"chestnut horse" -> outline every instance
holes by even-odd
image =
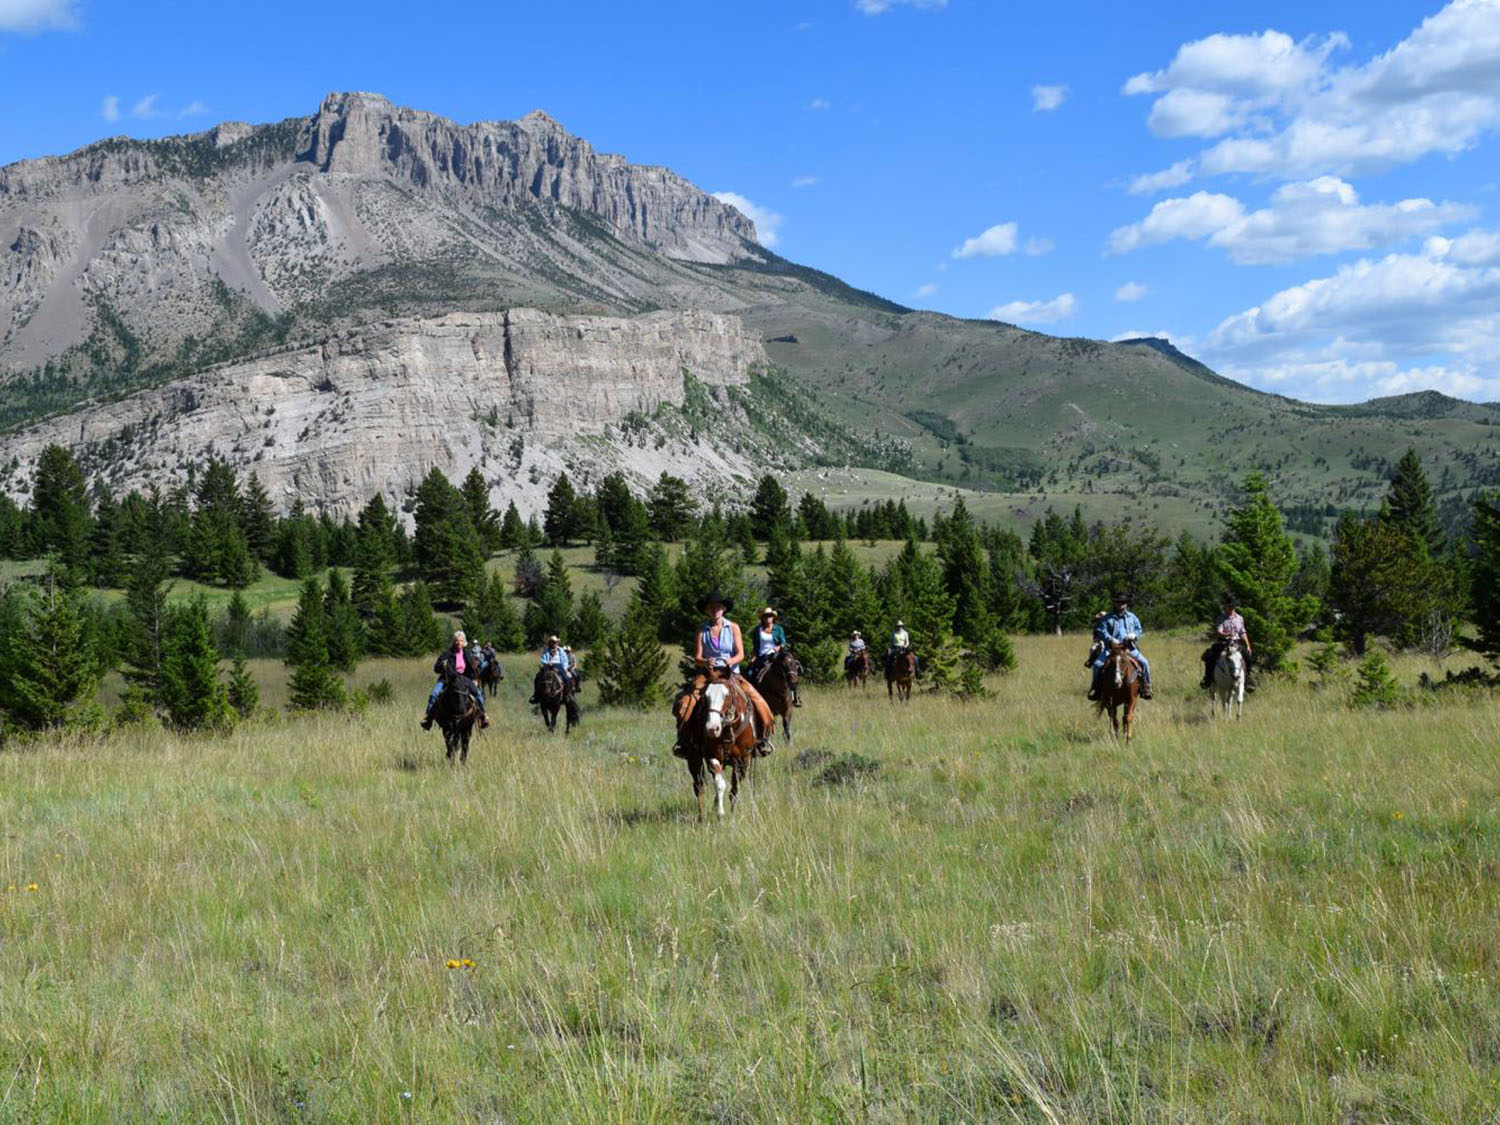
[[[866,687],[868,678],[871,672],[870,658],[868,650],[862,650],[850,656],[846,663],[844,677],[847,686],[852,687],[857,684],[862,688]]]
[[[1123,723],[1126,742],[1131,741],[1133,717],[1137,703],[1141,678],[1140,668],[1130,653],[1130,646],[1127,642],[1109,641],[1109,655],[1101,670],[1097,709],[1101,713],[1107,708],[1109,712],[1114,734],[1118,738]]]
[[[565,711],[566,717],[564,734],[570,733],[572,728],[579,723],[579,711],[574,691],[564,684],[563,677],[555,667],[548,666],[539,670],[534,685],[540,711],[548,731],[555,731],[559,711]]]
[[[729,794],[731,803],[737,798],[740,782],[746,776],[757,741],[754,708],[737,681],[720,670],[709,673],[709,680],[692,711],[679,729],[679,743],[686,759],[701,820],[704,814],[702,795],[705,779],[705,765],[712,771],[715,790],[715,812],[723,818],[726,787],[724,772],[726,763],[730,768]]]
[[[894,653],[888,662],[885,673],[888,690],[888,698],[893,699],[898,696],[905,704],[909,702],[916,671],[916,655],[910,647]]]
[[[791,714],[793,707],[793,691],[799,680],[801,668],[800,663],[790,649],[784,647],[767,662],[755,684],[774,716],[780,716],[785,739],[789,745],[792,741],[791,724]]]

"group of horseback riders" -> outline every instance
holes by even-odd
[[[1130,595],[1119,590],[1112,597],[1113,612],[1101,612],[1094,617],[1093,643],[1084,665],[1093,672],[1087,698],[1095,702],[1099,697],[1102,673],[1108,661],[1112,644],[1123,644],[1140,670],[1140,696],[1146,699],[1153,698],[1150,664],[1136,643],[1144,632],[1140,619],[1130,608]],[[1241,644],[1245,653],[1245,689],[1255,690],[1250,673],[1253,650],[1243,617],[1237,612],[1236,597],[1231,593],[1225,593],[1222,610],[1211,631],[1212,642],[1201,658],[1204,668],[1200,688],[1207,689],[1211,686],[1214,666],[1230,644]]]
[[[482,730],[492,725],[485,708],[485,695],[479,685],[481,678],[489,668],[499,669],[498,655],[492,643],[469,643],[464,630],[454,632],[451,646],[437,657],[432,668],[437,679],[431,692],[420,724],[425,731],[432,728],[436,706],[446,688],[466,693],[475,700],[479,711],[479,725]],[[535,689],[530,703],[538,703],[542,679],[554,670],[560,677],[566,694],[570,695],[576,692],[580,682],[577,659],[570,646],[560,645],[557,635],[550,635],[541,651]]]

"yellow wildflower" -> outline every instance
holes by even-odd
[[[1402,814],[1399,810],[1393,813],[1395,819],[1402,819]]]
[[[26,885],[26,890],[29,892],[33,892],[38,891],[39,887],[37,883],[33,882]]]
[[[456,969],[462,966],[458,960],[450,959],[445,962],[445,967],[448,969]]]
[[[460,963],[464,968],[471,969],[475,968],[476,966],[474,961],[465,957]]]

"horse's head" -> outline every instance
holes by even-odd
[[[800,663],[790,649],[783,648],[778,657],[778,661],[788,684],[796,686],[800,675]]]
[[[703,693],[703,703],[706,710],[704,721],[705,732],[713,739],[719,738],[727,723],[732,721],[729,703],[730,689],[728,683],[721,679],[708,684]]]

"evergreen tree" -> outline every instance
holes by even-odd
[[[601,521],[597,529],[594,544],[594,552],[595,566],[602,570],[613,569],[614,563],[615,547],[613,533],[608,523]]]
[[[303,580],[315,571],[312,531],[306,518],[294,515],[283,521],[278,528],[273,567],[282,577]]]
[[[527,606],[524,616],[524,621],[527,643],[533,647],[543,642],[547,636],[554,634],[561,635],[567,632],[572,622],[574,609],[571,586],[565,561],[560,549],[555,548],[550,559],[546,579],[539,597]]]
[[[381,494],[376,493],[360,512],[355,539],[351,598],[358,611],[367,620],[375,618],[381,608],[387,605],[393,596],[391,572],[395,564],[395,522]]]
[[[249,648],[253,624],[251,609],[242,592],[236,589],[227,605],[219,638],[224,652],[244,653]]]
[[[539,597],[545,585],[546,573],[529,544],[522,546],[517,555],[514,568],[514,587],[517,595],[530,600]]]
[[[1388,709],[1399,705],[1403,700],[1403,694],[1389,667],[1384,654],[1378,649],[1371,649],[1358,667],[1355,688],[1350,701],[1354,707]]]
[[[251,472],[240,497],[239,525],[243,530],[246,543],[251,554],[258,562],[269,565],[273,559],[276,541],[276,523],[274,510],[270,498],[255,472]]]
[[[829,554],[823,574],[821,605],[825,611],[823,615],[826,634],[842,643],[847,642],[855,629],[869,633],[876,627],[880,616],[880,607],[869,575],[860,565],[844,539],[839,538]]]
[[[695,509],[691,499],[692,493],[685,481],[664,471],[652,488],[647,503],[651,530],[660,542],[676,542],[685,538],[694,519]]]
[[[824,502],[810,493],[805,492],[798,503],[798,537],[807,540],[821,541],[835,539],[838,534],[837,519],[829,510]]]
[[[955,611],[954,621],[956,630],[965,640],[976,643],[988,637],[995,626],[989,612],[990,597],[988,557],[981,544],[978,529],[963,500],[959,496],[950,518],[945,522],[943,535],[938,544],[938,556],[943,567],[945,587],[954,600]]]
[[[297,608],[287,632],[288,655],[285,662],[293,669],[290,685],[290,709],[299,710],[335,709],[342,706],[345,700],[344,686],[329,657],[327,620],[323,588],[315,575],[304,580]]]
[[[667,694],[661,681],[668,671],[669,659],[659,640],[657,611],[633,594],[621,619],[605,636],[591,658],[591,666],[597,671],[601,702],[606,705],[651,708],[662,702]]]
[[[160,701],[168,722],[177,729],[225,728],[233,724],[233,713],[218,673],[220,653],[213,643],[206,606],[201,597],[183,606],[175,607],[169,614],[162,664]]]
[[[658,542],[647,546],[642,553],[636,591],[636,595],[647,610],[655,616],[659,640],[671,640],[669,616],[674,613],[677,600],[674,574],[667,562],[665,549]]]
[[[499,520],[489,501],[489,487],[476,465],[469,471],[460,489],[471,525],[479,537],[482,549],[486,557],[499,549]]]
[[[329,569],[324,601],[327,624],[327,645],[329,660],[335,669],[347,673],[354,671],[365,650],[363,627],[357,610],[353,603],[348,585],[338,569]]]
[[[567,546],[569,542],[578,536],[582,522],[579,511],[579,500],[565,472],[558,476],[548,494],[544,520],[545,544],[555,547]]]
[[[1471,599],[1476,636],[1471,646],[1500,665],[1500,501],[1492,494],[1476,497],[1471,532],[1473,555],[1470,567]]]
[[[686,543],[675,568],[675,602],[668,614],[666,625],[671,636],[680,640],[693,638],[702,616],[698,600],[716,590],[735,600],[738,615],[753,614],[756,607],[746,605],[746,586],[737,553],[726,545],[723,522],[711,515],[702,522],[698,530]]]
[[[169,614],[167,600],[171,587],[166,581],[169,571],[168,561],[159,544],[147,541],[144,551],[134,562],[126,595],[128,619],[123,646],[126,664],[123,673],[129,689],[141,705],[154,708],[161,702],[161,671],[164,658]]]
[[[1409,448],[1398,464],[1380,517],[1383,521],[1399,528],[1429,557],[1435,559],[1447,552],[1446,540],[1433,498],[1433,493],[1415,449]]]
[[[82,471],[72,453],[62,446],[51,444],[44,449],[36,464],[32,482],[30,527],[36,555],[56,554],[63,564],[58,574],[70,582],[82,582],[86,577],[87,551],[91,528],[89,503]]]
[[[104,672],[98,623],[79,591],[66,588],[55,566],[39,589],[26,595],[6,594],[6,607],[0,611],[0,707],[17,726],[31,730],[52,729],[87,721]]]
[[[899,618],[905,621],[915,647],[924,653],[936,651],[951,634],[955,607],[954,599],[947,591],[940,563],[920,550],[915,541],[910,540],[888,566],[886,586],[888,597],[886,607],[887,629]]]
[[[760,480],[750,507],[750,518],[755,536],[762,541],[768,540],[775,529],[788,534],[791,530],[791,514],[789,498],[785,490],[773,475],[765,474]]]
[[[435,614],[430,593],[425,583],[418,581],[401,594],[398,601],[401,623],[401,634],[405,650],[402,654],[413,656],[430,654],[442,648],[444,644],[443,629]]]
[[[1057,635],[1061,635],[1065,625],[1081,620],[1083,596],[1091,582],[1087,563],[1088,533],[1080,509],[1076,508],[1071,520],[1065,521],[1050,508],[1033,527],[1028,548],[1034,574],[1034,590],[1050,626]]]
[[[600,483],[595,496],[595,509],[597,517],[596,533],[601,535],[607,527],[612,537],[617,536],[624,526],[629,510],[637,503],[622,473],[617,471],[606,475]]]
[[[510,550],[519,548],[527,539],[527,531],[513,499],[508,504],[501,522],[499,533],[499,545],[501,549]]]
[[[433,467],[417,490],[415,518],[416,527],[414,547],[418,564],[437,599],[450,604],[463,603],[483,573],[484,558],[463,497],[448,481],[439,469]]]
[[[605,613],[600,595],[595,591],[587,591],[581,597],[569,629],[570,644],[580,647],[590,647],[609,630],[610,624]]]
[[[1370,636],[1398,637],[1408,624],[1423,620],[1436,603],[1435,588],[1440,582],[1422,546],[1414,542],[1401,526],[1381,519],[1366,520],[1348,513],[1337,524],[1334,535],[1329,596],[1330,607],[1337,612],[1336,632],[1355,655],[1364,655]]]
[[[1224,587],[1238,594],[1240,612],[1254,641],[1257,662],[1266,672],[1278,669],[1300,633],[1317,615],[1320,607],[1315,597],[1295,597],[1290,590],[1298,570],[1298,559],[1291,540],[1284,530],[1281,516],[1271,500],[1265,477],[1257,471],[1246,478],[1244,502],[1228,514],[1224,537],[1218,553],[1218,566]]]
[[[253,716],[259,704],[259,688],[249,672],[244,656],[237,653],[233,659],[226,687],[226,698],[229,705],[241,719],[247,719]]]
[[[476,597],[465,609],[462,626],[469,637],[490,642],[501,652],[521,651],[526,641],[520,618],[515,609],[502,576],[497,572],[491,572],[480,588]]]
[[[636,575],[640,573],[652,535],[649,517],[645,505],[632,497],[630,503],[626,508],[620,525],[613,529],[614,540],[612,566],[624,574]]]

